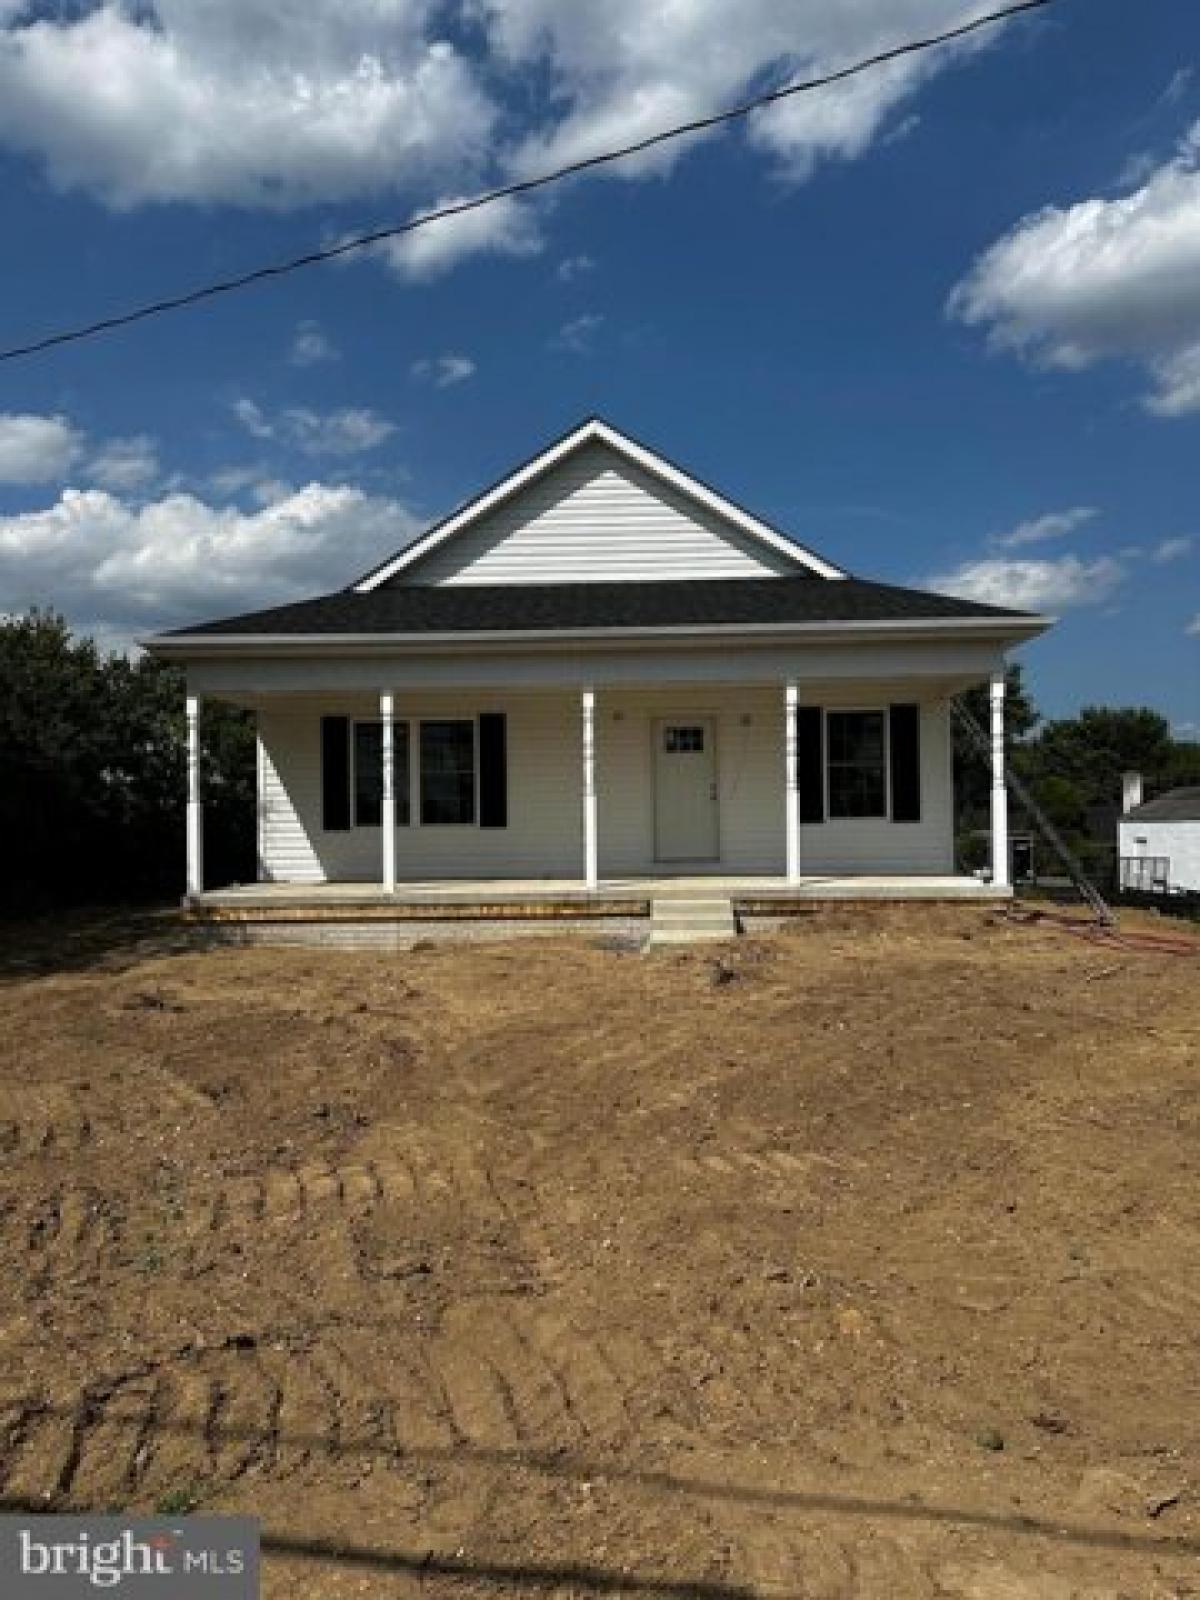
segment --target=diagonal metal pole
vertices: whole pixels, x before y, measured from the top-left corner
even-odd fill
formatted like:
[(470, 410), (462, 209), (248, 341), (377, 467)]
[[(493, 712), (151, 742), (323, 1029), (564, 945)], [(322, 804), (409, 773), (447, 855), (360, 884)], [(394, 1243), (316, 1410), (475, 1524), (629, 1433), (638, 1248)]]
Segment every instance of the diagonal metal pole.
[[(1057, 856), (1080, 895), (1103, 926), (1115, 926), (1116, 915), (1088, 877), (1077, 859), (1024, 783), (1006, 762), (1005, 776), (1006, 784)], [(984, 756), (990, 759), (991, 747), (986, 734), (961, 700), (951, 699), (952, 714), (972, 745)]]

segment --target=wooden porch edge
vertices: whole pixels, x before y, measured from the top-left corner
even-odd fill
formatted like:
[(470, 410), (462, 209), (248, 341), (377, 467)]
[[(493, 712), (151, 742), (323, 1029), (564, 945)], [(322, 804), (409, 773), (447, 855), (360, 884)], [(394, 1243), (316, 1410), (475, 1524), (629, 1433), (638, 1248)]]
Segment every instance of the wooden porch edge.
[(382, 922), (504, 921), (555, 919), (603, 919), (649, 917), (650, 899), (567, 899), (459, 902), (397, 902), (362, 904), (275, 906), (187, 905), (183, 910), (183, 920), (193, 925), (230, 924), (312, 924)]

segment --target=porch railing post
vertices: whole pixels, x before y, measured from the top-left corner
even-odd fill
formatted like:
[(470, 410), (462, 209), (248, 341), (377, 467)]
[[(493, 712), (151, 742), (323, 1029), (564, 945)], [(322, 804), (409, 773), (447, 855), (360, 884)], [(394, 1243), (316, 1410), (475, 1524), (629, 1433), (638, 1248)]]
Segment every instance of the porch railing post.
[(594, 889), (598, 884), (598, 841), (597, 834), (598, 812), (596, 785), (595, 738), (595, 691), (589, 687), (583, 690), (581, 700), (582, 725), (584, 882), (587, 888)]
[(203, 851), (203, 809), (201, 791), (200, 700), (198, 696), (188, 695), (186, 700), (187, 760), (186, 882), (188, 895), (201, 894), (204, 886)]
[(1010, 887), (1007, 793), (1005, 771), (1005, 673), (1002, 669), (992, 674), (990, 687), (991, 733), (991, 766), (992, 780), (990, 802), (991, 842), (991, 878), (994, 886), (1005, 888)]
[(785, 735), (784, 739), (785, 761), (786, 843), (786, 875), (789, 883), (799, 883), (801, 873), (800, 860), (800, 800), (798, 780), (798, 750), (797, 717), (799, 699), (798, 686), (795, 681), (787, 681), (785, 689)]
[(382, 736), (382, 787), (381, 804), (382, 880), (384, 892), (390, 895), (396, 890), (396, 824), (394, 734), (394, 696), (389, 690), (380, 694), (380, 709)]

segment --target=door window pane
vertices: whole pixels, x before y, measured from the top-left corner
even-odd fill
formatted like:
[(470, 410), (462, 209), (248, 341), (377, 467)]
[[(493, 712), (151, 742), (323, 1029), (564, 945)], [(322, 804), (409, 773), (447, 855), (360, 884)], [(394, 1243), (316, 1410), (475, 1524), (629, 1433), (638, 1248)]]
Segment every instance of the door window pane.
[(474, 823), (475, 817), (475, 723), (469, 719), (421, 722), (421, 822), (426, 825)]
[(665, 753), (704, 753), (704, 728), (700, 726), (673, 726), (665, 728)]
[(886, 743), (883, 711), (830, 712), (827, 716), (829, 817), (834, 818), (884, 818), (887, 812)]

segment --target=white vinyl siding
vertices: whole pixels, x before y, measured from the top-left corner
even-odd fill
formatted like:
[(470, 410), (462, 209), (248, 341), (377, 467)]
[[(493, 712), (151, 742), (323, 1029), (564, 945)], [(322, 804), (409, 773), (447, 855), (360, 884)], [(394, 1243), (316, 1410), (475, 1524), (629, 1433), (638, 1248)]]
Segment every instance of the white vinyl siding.
[(1168, 862), (1168, 882), (1172, 888), (1200, 890), (1200, 821), (1176, 820), (1139, 820), (1135, 818), (1119, 822), (1119, 852), (1121, 857), (1166, 858)]
[[(491, 829), (472, 824), (420, 825), (417, 820), (396, 830), (398, 878), (576, 877), (580, 874), (581, 792), (578, 699), (564, 693), (537, 697), (397, 697), (396, 718), (412, 722), (414, 744), (411, 759), (416, 760), (417, 725), (421, 719), (475, 718), (481, 710), (507, 713), (509, 826)], [(327, 834), (321, 827), (320, 714), (371, 715), (368, 706), (330, 702), (316, 708), (268, 710), (259, 714), (264, 780), (262, 847), (264, 877), (271, 881), (319, 882), (326, 881), (379, 882), (382, 870), (381, 829), (364, 826)]]
[[(721, 856), (710, 864), (713, 873), (782, 875), (785, 869), (785, 798), (783, 752), (783, 684), (775, 688), (600, 689), (596, 707), (599, 868), (601, 879), (672, 870), (654, 859), (653, 728), (662, 718), (712, 717), (715, 729)], [(473, 717), (483, 710), (507, 713), (509, 825), (495, 829), (456, 825), (396, 829), (399, 880), (488, 877), (581, 879), (583, 870), (581, 714), (577, 690), (542, 694), (397, 696), (397, 719)], [(263, 877), (277, 882), (380, 881), (381, 843), (379, 828), (321, 831), (320, 714), (371, 715), (369, 704), (309, 701), (259, 713), (262, 756), (261, 847)], [(892, 873), (937, 874), (953, 870), (952, 797), (948, 718), (944, 700), (928, 700), (921, 705), (922, 818), (918, 824), (859, 818), (802, 825), (800, 849), (803, 875)], [(850, 706), (917, 699), (911, 688), (878, 691), (852, 685), (803, 696), (807, 703)]]
[[(599, 796), (599, 856), (601, 877), (670, 870), (654, 858), (653, 724), (661, 718), (712, 715), (715, 719), (721, 857), (710, 866), (713, 872), (782, 875), (786, 868), (783, 726), (783, 685), (776, 689), (711, 691), (702, 686), (665, 693), (600, 693), (597, 697), (597, 780)], [(849, 819), (802, 825), (800, 832), (802, 875), (894, 873), (937, 874), (953, 871), (952, 783), (947, 709), (943, 700), (922, 703), (920, 720), (922, 815), (919, 823), (894, 823), (885, 819)], [(814, 692), (806, 703), (864, 706), (863, 692), (853, 690)], [(896, 692), (895, 700), (912, 699), (912, 694)]]
[(761, 577), (803, 571), (783, 553), (777, 553), (628, 462), (603, 445), (596, 444), (579, 451), (408, 570), (403, 581), (421, 585), (522, 584), (692, 578)]

